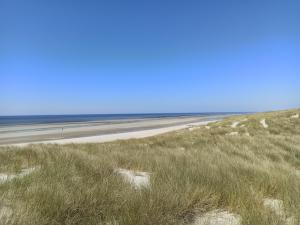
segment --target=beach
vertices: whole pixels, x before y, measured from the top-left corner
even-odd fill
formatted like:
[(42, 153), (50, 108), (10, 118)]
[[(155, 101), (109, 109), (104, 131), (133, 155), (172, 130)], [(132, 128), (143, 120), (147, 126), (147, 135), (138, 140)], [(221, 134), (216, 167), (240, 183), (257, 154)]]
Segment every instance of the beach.
[(0, 145), (10, 145), (25, 146), (33, 143), (56, 144), (81, 143), (98, 143), (117, 140), (122, 140), (134, 138), (142, 138), (156, 135), (190, 127), (190, 126), (205, 125), (213, 121), (219, 120), (229, 115), (215, 115), (211, 116), (191, 116), (175, 117), (155, 118), (133, 119), (115, 120), (103, 121), (76, 122), (33, 124), (17, 125), (5, 126), (0, 127)]

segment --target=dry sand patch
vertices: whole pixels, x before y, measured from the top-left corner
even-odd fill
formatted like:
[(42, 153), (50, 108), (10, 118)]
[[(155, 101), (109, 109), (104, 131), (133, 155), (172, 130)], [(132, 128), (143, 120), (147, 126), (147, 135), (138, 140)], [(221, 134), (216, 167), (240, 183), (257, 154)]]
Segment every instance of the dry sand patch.
[(289, 118), (299, 118), (299, 114), (295, 114), (296, 115), (293, 115)]
[(28, 168), (24, 169), (18, 174), (10, 174), (0, 173), (0, 183), (3, 182), (9, 181), (14, 179), (17, 178), (21, 178), (28, 175), (32, 173), (40, 167), (31, 167), (33, 168)]
[(126, 182), (130, 183), (135, 189), (140, 189), (144, 187), (149, 187), (150, 183), (150, 174), (147, 172), (143, 172), (135, 171), (124, 169), (117, 169), (116, 172), (122, 176)]
[(228, 136), (236, 136), (240, 133), (236, 132), (231, 132), (226, 134)]
[(265, 198), (264, 200), (263, 198), (263, 203), (264, 207), (270, 210), (279, 217), (283, 219), (284, 220), (286, 225), (294, 225), (295, 223), (296, 222), (294, 216), (288, 217), (287, 216), (284, 209), (284, 204), (282, 200), (277, 199)]
[(218, 210), (214, 210), (214, 211), (209, 212), (197, 217), (194, 223), (194, 225), (240, 225), (241, 223), (241, 218), (240, 216), (236, 214), (230, 213), (227, 211)]
[(232, 128), (236, 128), (240, 123), (240, 121), (236, 121), (234, 122), (233, 122), (231, 126)]
[(264, 128), (268, 128), (269, 127), (267, 123), (266, 124), (266, 119), (262, 119), (260, 122), (261, 124)]

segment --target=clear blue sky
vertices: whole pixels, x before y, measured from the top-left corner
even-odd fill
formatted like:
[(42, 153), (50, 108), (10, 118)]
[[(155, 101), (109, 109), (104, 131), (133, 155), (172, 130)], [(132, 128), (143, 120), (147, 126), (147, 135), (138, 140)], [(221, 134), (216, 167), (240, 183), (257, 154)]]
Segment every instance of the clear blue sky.
[(230, 0), (197, 0), (193, 1), (161, 0), (111, 0), (107, 1), (75, 0), (1, 0), (0, 8), (0, 115), (31, 114), (121, 113), (166, 112), (248, 111), (258, 111), (300, 107), (300, 1), (254, 0), (250, 1)]

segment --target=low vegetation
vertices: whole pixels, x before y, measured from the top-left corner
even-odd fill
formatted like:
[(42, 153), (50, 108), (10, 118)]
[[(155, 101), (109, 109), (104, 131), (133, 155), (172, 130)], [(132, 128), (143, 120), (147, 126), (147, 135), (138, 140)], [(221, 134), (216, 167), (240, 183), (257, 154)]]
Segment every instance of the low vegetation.
[[(225, 211), (239, 216), (241, 225), (269, 225), (300, 224), (300, 118), (294, 115), (300, 114), (300, 110), (293, 110), (250, 115), (236, 116), (195, 129), (188, 129), (149, 138), (98, 144), (54, 145), (32, 145), (24, 148), (12, 147), (0, 147), (0, 174), (19, 174), (27, 168), (37, 168), (27, 175), (8, 180), (0, 179), (0, 224), (27, 225), (179, 225), (184, 224), (193, 225), (202, 220), (201, 216), (217, 211)], [(150, 178), (149, 184), (136, 188), (116, 171), (120, 169), (148, 173)], [(272, 206), (272, 200), (282, 203), (284, 212), (278, 213), (265, 205), (266, 198)], [(267, 126), (261, 124), (262, 119)], [(234, 132), (236, 135), (227, 135)]]

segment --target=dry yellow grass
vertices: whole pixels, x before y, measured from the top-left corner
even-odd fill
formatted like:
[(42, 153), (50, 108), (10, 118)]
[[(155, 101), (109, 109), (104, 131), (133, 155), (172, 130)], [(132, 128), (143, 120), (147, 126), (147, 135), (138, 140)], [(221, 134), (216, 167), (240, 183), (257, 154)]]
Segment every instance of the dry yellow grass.
[[(285, 225), (285, 219), (293, 217), (296, 225), (300, 222), (300, 118), (290, 118), (300, 112), (300, 110), (293, 110), (232, 117), (210, 125), (210, 129), (203, 128), (192, 130), (183, 130), (145, 139), (122, 141), (99, 144), (51, 145), (32, 145), (22, 149), (14, 147), (0, 147), (0, 174), (16, 174), (25, 168), (40, 167), (29, 175), (0, 183), (0, 224), (33, 225), (101, 225), (159, 225), (192, 224), (196, 217), (208, 212), (221, 209), (241, 216), (243, 225)], [(150, 172), (150, 187), (137, 190), (128, 183), (115, 171), (119, 168)], [(264, 206), (263, 198), (278, 199), (283, 201), (285, 217), (280, 216)], [(4, 212), (3, 208), (7, 211), (13, 210), (7, 217), (1, 216)], [(264, 128), (260, 122), (264, 118), (269, 128)], [(241, 121), (237, 126), (231, 127), (234, 121)], [(225, 135), (236, 131), (238, 135)]]

